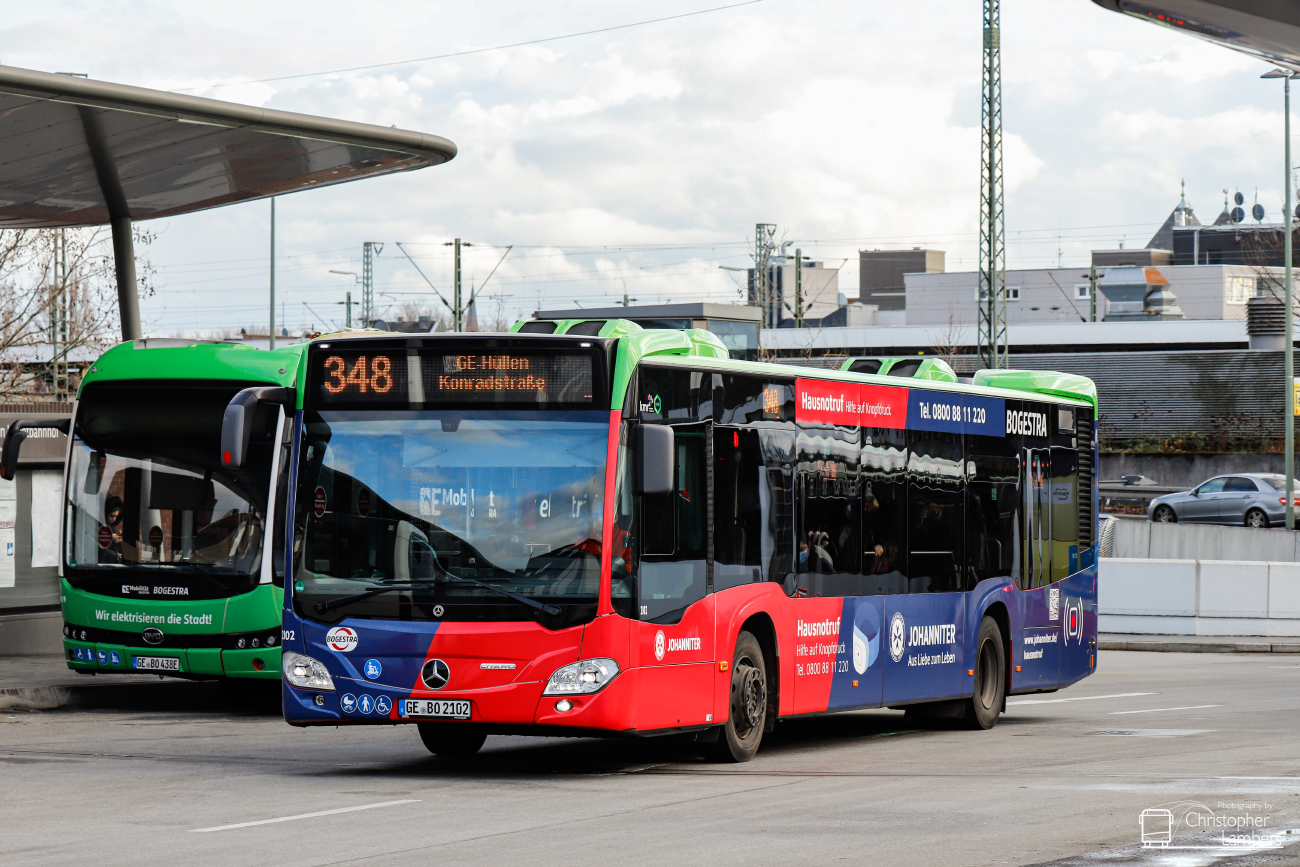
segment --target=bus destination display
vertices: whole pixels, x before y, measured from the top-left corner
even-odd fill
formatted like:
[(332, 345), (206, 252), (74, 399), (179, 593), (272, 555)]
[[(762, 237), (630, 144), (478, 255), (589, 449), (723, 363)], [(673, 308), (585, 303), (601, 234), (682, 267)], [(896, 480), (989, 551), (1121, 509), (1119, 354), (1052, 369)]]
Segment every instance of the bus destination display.
[(316, 354), (317, 398), (320, 403), (402, 403), (434, 405), (449, 402), (558, 404), (589, 403), (593, 396), (593, 361), (589, 354), (564, 354), (528, 352), (444, 353), (339, 349)]
[(592, 400), (592, 360), (590, 355), (545, 355), (513, 353), (422, 355), (425, 402), (457, 401), (493, 402), (584, 403)]

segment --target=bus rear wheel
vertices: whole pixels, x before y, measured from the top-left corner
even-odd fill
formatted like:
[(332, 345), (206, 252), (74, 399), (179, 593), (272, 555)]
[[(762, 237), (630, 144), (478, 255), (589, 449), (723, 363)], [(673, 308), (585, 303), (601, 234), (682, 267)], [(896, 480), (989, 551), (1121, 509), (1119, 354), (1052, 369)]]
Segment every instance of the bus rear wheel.
[(761, 646), (755, 636), (747, 631), (742, 631), (737, 638), (731, 669), (730, 695), (727, 721), (720, 728), (716, 742), (703, 745), (705, 758), (711, 761), (735, 763), (750, 761), (758, 751), (767, 721), (768, 697), (766, 666)]
[(1005, 699), (1007, 663), (1005, 647), (1000, 628), (992, 617), (985, 616), (981, 623), (976, 644), (974, 672), (975, 679), (973, 696), (968, 701), (964, 720), (968, 728), (988, 730), (995, 725), (1002, 710)]
[(420, 737), (426, 748), (432, 753), (444, 758), (469, 758), (478, 753), (486, 739), (487, 733), (475, 724), (426, 722), (417, 724)]

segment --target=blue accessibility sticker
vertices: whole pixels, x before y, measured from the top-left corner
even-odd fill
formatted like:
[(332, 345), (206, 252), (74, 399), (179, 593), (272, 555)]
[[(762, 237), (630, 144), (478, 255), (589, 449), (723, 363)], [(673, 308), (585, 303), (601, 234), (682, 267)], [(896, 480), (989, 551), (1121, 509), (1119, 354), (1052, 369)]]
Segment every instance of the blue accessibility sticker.
[(343, 711), (347, 713), (355, 712), (357, 703), (356, 697), (351, 694), (345, 694), (340, 697), (340, 704)]
[(376, 679), (380, 677), (382, 670), (382, 665), (377, 659), (368, 659), (364, 665), (364, 674), (369, 679)]
[(84, 657), (83, 648), (78, 647), (74, 649), (74, 654), (75, 658), (79, 661), (84, 661)]
[(358, 705), (359, 711), (363, 714), (370, 714), (374, 709), (374, 697), (363, 693), (358, 700)]
[(391, 701), (387, 696), (380, 696), (376, 698), (375, 707), (376, 713), (387, 717), (390, 714), (392, 706)]
[(110, 661), (113, 666), (120, 666), (121, 662), (121, 658), (118, 652), (114, 651), (109, 651), (109, 657)]
[(108, 656), (107, 652), (103, 650), (99, 650), (97, 653), (98, 662), (101, 664), (107, 664), (108, 660)]

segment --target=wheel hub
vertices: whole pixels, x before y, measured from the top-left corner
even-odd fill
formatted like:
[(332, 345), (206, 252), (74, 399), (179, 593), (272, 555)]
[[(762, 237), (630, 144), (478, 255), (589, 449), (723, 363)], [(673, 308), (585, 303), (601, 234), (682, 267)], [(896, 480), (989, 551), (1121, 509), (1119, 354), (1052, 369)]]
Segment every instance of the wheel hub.
[(760, 671), (753, 667), (745, 665), (740, 673), (740, 680), (739, 709), (748, 730), (760, 725), (764, 717), (766, 702), (766, 692), (764, 679)]

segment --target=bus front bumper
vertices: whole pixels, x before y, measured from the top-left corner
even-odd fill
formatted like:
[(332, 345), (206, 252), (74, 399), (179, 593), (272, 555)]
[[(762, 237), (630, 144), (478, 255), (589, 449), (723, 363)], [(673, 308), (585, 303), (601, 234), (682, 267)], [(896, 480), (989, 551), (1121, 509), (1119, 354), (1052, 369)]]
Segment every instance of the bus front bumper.
[(159, 648), (79, 641), (65, 638), (63, 642), (68, 668), (87, 673), (148, 674), (188, 677), (234, 677), (272, 680), (280, 677), (280, 647), (239, 650), (212, 648)]

